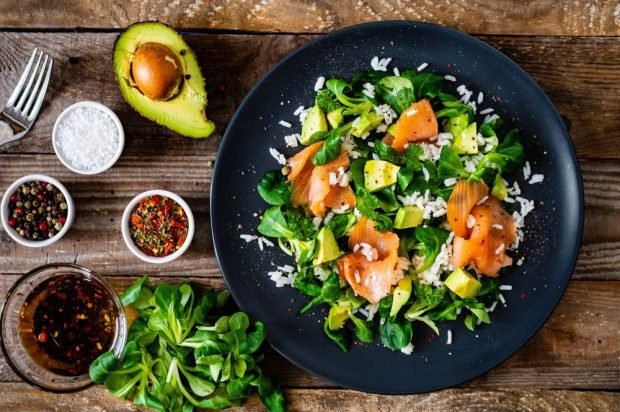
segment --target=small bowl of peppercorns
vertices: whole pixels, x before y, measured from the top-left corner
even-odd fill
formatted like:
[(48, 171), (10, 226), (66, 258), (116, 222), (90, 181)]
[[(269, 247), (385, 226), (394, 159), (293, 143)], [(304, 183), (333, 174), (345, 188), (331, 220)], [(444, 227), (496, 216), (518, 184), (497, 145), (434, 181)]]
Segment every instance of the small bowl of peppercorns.
[(64, 236), (73, 222), (75, 211), (74, 203), (67, 189), (57, 180), (48, 176), (38, 174), (25, 176), (14, 182), (5, 192), (0, 207), (0, 216), (4, 229), (16, 242), (29, 247), (44, 247), (54, 243)]

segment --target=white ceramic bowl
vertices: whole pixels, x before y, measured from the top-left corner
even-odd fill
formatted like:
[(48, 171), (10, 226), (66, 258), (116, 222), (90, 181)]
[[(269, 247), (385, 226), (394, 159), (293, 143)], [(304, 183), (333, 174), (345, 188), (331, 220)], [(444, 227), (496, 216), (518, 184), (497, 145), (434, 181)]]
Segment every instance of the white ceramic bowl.
[[(125, 209), (121, 222), (121, 228), (123, 240), (131, 252), (136, 256), (146, 262), (158, 264), (170, 262), (181, 256), (189, 247), (193, 238), (195, 230), (195, 223), (192, 211), (189, 206), (181, 197), (170, 191), (157, 189), (144, 192), (138, 195), (131, 200)], [(131, 238), (130, 231), (130, 216), (134, 208), (140, 200), (153, 195), (158, 195), (167, 197), (178, 203), (186, 213), (188, 222), (188, 234), (182, 246), (175, 252), (169, 255), (161, 257), (157, 257), (148, 255), (143, 252), (136, 246)]]
[[(5, 230), (13, 240), (25, 246), (37, 248), (48, 246), (58, 241), (66, 234), (73, 222), (75, 215), (75, 207), (73, 199), (67, 189), (57, 180), (49, 176), (40, 174), (34, 174), (25, 176), (15, 181), (5, 192), (0, 205), (0, 219)], [(57, 234), (50, 238), (38, 241), (27, 239), (19, 235), (16, 230), (8, 225), (9, 213), (9, 203), (10, 197), (20, 185), (32, 181), (41, 181), (50, 183), (60, 189), (64, 196), (67, 204), (67, 217), (64, 226)]]
[[(101, 173), (113, 166), (121, 156), (124, 147), (125, 139), (123, 126), (115, 113), (107, 107), (99, 103), (91, 101), (83, 101), (74, 104), (66, 108), (57, 119), (54, 125), (52, 133), (52, 141), (54, 150), (58, 158), (67, 168), (76, 173), (86, 175), (93, 175)], [(119, 138), (118, 147), (113, 157), (104, 165), (99, 168), (91, 170), (85, 170), (77, 168), (70, 163), (63, 155), (58, 146), (58, 128), (61, 121), (73, 111), (81, 107), (92, 108), (101, 111), (110, 117), (114, 123), (119, 133)]]

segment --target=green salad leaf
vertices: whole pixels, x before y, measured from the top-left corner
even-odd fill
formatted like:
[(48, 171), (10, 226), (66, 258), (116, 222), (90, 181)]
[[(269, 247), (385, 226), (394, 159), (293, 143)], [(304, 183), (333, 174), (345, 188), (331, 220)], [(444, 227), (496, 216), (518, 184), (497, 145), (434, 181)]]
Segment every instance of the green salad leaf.
[(411, 81), (407, 77), (393, 76), (388, 76), (379, 80), (376, 86), (376, 90), (383, 100), (391, 106), (397, 113), (401, 113), (411, 106), (415, 99), (414, 92), (414, 87)]
[(387, 318), (385, 322), (379, 327), (379, 335), (384, 346), (392, 350), (399, 350), (405, 347), (411, 342), (413, 335), (412, 324), (405, 319), (396, 317), (397, 318)]
[(284, 176), (278, 171), (268, 171), (263, 177), (259, 183), (257, 188), (260, 195), (268, 204), (277, 206), (289, 204), (291, 200), (292, 190), (291, 185), (286, 180)]
[[(347, 128), (343, 127), (328, 132), (324, 143), (314, 156), (312, 160), (313, 164), (317, 166), (322, 166), (336, 159), (340, 153), (342, 143), (341, 136)], [(350, 124), (346, 126), (350, 129)]]
[(415, 90), (415, 97), (417, 101), (424, 98), (433, 99), (439, 95), (443, 87), (444, 79), (442, 76), (437, 74), (428, 72), (418, 73), (408, 68), (401, 73), (401, 77), (404, 77), (410, 80)]
[(444, 146), (441, 151), (437, 169), (439, 178), (444, 179), (453, 178), (462, 179), (470, 177), (470, 173), (465, 170), (460, 157), (453, 149), (447, 146)]
[(447, 231), (436, 227), (428, 226), (420, 226), (415, 229), (415, 237), (419, 243), (416, 245), (416, 249), (420, 255), (424, 257), (424, 263), (419, 267), (415, 268), (416, 272), (422, 272), (431, 267), (440, 251), (443, 244), (447, 241), (449, 234)]
[[(126, 400), (133, 399), (134, 405), (160, 411), (189, 411), (195, 408), (219, 409), (242, 405), (249, 396), (257, 392), (268, 411), (279, 412), (285, 410), (285, 403), (281, 390), (266, 377), (258, 365), (263, 356), (256, 354), (266, 336), (263, 323), (255, 322), (252, 326), (246, 313), (225, 309), (227, 299), (230, 295), (226, 290), (217, 294), (213, 291), (199, 292), (187, 283), (176, 285), (160, 283), (154, 291), (144, 276), (124, 292), (123, 301), (141, 314), (131, 325), (126, 346), (120, 360), (111, 352), (105, 352), (91, 363), (89, 373), (93, 382), (104, 385), (112, 394)], [(151, 292), (148, 304), (142, 299), (149, 294), (145, 290)]]

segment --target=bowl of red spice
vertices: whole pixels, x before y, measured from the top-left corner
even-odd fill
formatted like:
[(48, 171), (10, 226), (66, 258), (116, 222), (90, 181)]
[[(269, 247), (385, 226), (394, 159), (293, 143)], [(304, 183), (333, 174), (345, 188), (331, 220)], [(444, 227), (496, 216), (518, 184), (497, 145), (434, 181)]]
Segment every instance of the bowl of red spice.
[(193, 237), (195, 229), (194, 217), (187, 203), (179, 196), (172, 192), (164, 190), (150, 190), (137, 195), (127, 206), (123, 215), (121, 228), (123, 239), (131, 252), (136, 256), (149, 263), (164, 263), (172, 261), (181, 256), (189, 247)]
[(49, 176), (37, 174), (22, 177), (17, 180), (5, 191), (0, 207), (0, 217), (4, 228), (11, 238), (23, 245), (30, 247), (44, 247), (56, 242), (65, 235), (72, 223), (75, 215), (75, 209), (73, 201), (67, 189), (57, 180)]

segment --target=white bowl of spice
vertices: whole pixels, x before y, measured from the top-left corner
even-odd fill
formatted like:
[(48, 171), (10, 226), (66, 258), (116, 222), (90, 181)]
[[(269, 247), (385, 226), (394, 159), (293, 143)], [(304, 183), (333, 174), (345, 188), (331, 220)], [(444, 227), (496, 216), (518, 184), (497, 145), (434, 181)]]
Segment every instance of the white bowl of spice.
[(124, 147), (124, 132), (121, 122), (114, 112), (107, 107), (99, 103), (90, 101), (82, 101), (67, 107), (56, 120), (52, 133), (52, 140), (55, 153), (61, 162), (69, 169), (76, 173), (87, 175), (92, 175), (100, 173), (112, 167), (120, 157)]
[(122, 237), (130, 251), (136, 256), (149, 263), (164, 263), (173, 261), (182, 255), (189, 247), (194, 236), (195, 226), (194, 218), (188, 204), (179, 196), (172, 192), (164, 190), (149, 190), (138, 195), (130, 201), (125, 210), (121, 222)]
[(5, 192), (0, 207), (0, 217), (5, 230), (13, 240), (25, 246), (32, 247), (44, 247), (55, 243), (67, 233), (74, 219), (75, 213), (74, 203), (68, 191), (58, 180), (46, 175), (35, 174), (22, 177), (14, 182)]

